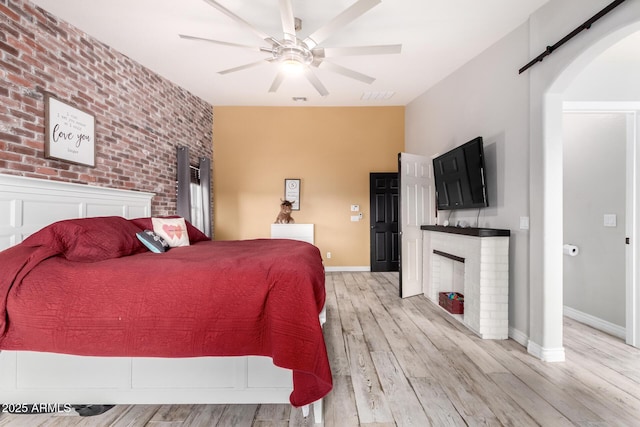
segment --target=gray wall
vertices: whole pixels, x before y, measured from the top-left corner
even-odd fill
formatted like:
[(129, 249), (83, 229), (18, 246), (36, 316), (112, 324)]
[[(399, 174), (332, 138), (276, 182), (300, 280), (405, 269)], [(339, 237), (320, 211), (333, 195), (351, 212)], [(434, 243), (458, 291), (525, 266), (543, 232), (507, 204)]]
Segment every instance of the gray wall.
[[(517, 70), (524, 63), (528, 62), (528, 27), (526, 23), (411, 103), (406, 109), (406, 148), (407, 152), (431, 156), (443, 153), (477, 136), (483, 136), (486, 161), (489, 207), (482, 210), (478, 222), (480, 227), (511, 229), (510, 256), (509, 325), (525, 334), (528, 330), (529, 304), (528, 270), (529, 248), (529, 231), (518, 228), (520, 216), (528, 216), (529, 209), (528, 174), (529, 167), (528, 126), (528, 80), (518, 75)], [(450, 222), (455, 224), (457, 220), (464, 220), (475, 226), (477, 209), (452, 212)], [(446, 220), (450, 212), (441, 212), (440, 221)]]
[[(544, 50), (547, 45), (555, 42), (610, 3), (606, 0), (551, 0), (538, 10), (520, 27), (407, 105), (406, 116), (406, 152), (432, 156), (458, 145), (477, 135), (485, 136), (488, 152), (489, 196), (493, 206), (481, 213), (479, 226), (511, 229), (509, 314), (510, 334), (520, 342), (528, 345), (529, 351), (545, 360), (563, 360), (562, 335), (562, 159), (562, 147), (557, 122), (561, 125), (562, 107), (557, 95), (567, 86), (577, 70), (585, 67), (593, 56), (607, 49), (616, 41), (640, 29), (640, 2), (627, 2), (596, 25), (559, 49), (550, 57), (523, 74), (518, 75), (518, 69)], [(520, 229), (519, 219), (530, 216), (530, 230)], [(471, 211), (468, 218), (475, 224), (475, 215)]]
[(563, 96), (566, 101), (584, 101), (621, 102), (640, 102), (640, 84), (639, 80), (640, 72), (640, 31), (622, 40), (614, 45), (593, 61), (583, 70), (571, 84)]
[[(574, 258), (564, 257), (563, 281), (564, 285), (564, 306), (624, 328), (626, 324), (625, 272), (626, 264), (624, 239), (627, 235), (625, 226), (626, 180), (625, 174), (626, 158), (626, 119), (623, 113), (596, 114), (584, 112), (580, 113), (564, 114), (563, 127), (564, 157), (564, 242), (577, 242), (581, 247), (581, 254)], [(640, 73), (640, 32), (636, 32), (612, 46), (588, 64), (572, 82), (564, 94), (564, 100), (579, 108), (607, 110), (640, 110), (640, 85), (637, 80)], [(603, 228), (603, 217), (605, 213), (617, 213), (617, 226), (613, 228)]]
[[(565, 256), (563, 266), (564, 305), (621, 327), (625, 327), (625, 254), (626, 146), (626, 116), (622, 113), (565, 113), (563, 120), (564, 210), (564, 242), (578, 245), (580, 252), (576, 257)], [(616, 227), (604, 227), (604, 214), (616, 214)]]

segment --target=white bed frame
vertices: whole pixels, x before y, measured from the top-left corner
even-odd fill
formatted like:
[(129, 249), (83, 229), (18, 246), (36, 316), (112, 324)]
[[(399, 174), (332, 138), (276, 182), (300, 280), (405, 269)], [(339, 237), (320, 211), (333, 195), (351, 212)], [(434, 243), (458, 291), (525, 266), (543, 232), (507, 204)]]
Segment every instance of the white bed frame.
[[(0, 402), (7, 403), (129, 404), (234, 404), (259, 403), (289, 403), (289, 395), (293, 389), (291, 371), (274, 366), (270, 358), (253, 356), (238, 357), (156, 358), (94, 357), (19, 351), (1, 351), (0, 356)], [(115, 215), (130, 218), (151, 216), (151, 201), (154, 194), (43, 180), (0, 174), (0, 251), (19, 243), (34, 232), (53, 222), (64, 219)], [(322, 400), (313, 403), (315, 423), (322, 422)], [(302, 408), (305, 418), (309, 413), (309, 406)], [(326, 320), (324, 310), (321, 316), (321, 324)]]

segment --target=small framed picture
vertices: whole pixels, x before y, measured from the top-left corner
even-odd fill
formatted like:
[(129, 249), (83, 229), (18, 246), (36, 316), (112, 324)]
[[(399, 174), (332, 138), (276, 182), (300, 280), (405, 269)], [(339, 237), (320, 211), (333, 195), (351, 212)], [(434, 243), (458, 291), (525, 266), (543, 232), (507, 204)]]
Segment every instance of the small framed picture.
[(301, 179), (285, 179), (285, 190), (284, 194), (285, 200), (292, 202), (292, 210), (296, 211), (300, 211), (300, 185)]
[(72, 106), (50, 95), (45, 95), (45, 157), (57, 159), (86, 166), (95, 167), (96, 160), (95, 151), (95, 116)]

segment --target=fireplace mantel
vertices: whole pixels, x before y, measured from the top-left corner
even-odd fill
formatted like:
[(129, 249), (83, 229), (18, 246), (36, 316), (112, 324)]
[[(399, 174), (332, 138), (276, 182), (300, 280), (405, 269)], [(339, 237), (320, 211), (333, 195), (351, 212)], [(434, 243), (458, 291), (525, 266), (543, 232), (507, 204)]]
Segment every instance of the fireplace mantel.
[[(464, 294), (464, 313), (461, 319), (464, 324), (482, 338), (491, 339), (508, 339), (509, 251), (509, 230), (481, 228), (441, 226), (421, 226), (423, 232), (423, 286), (424, 294), (438, 305), (438, 292), (458, 291)], [(454, 289), (460, 284), (451, 282), (451, 277), (458, 278), (462, 283), (461, 288)]]
[(463, 235), (479, 237), (487, 237), (510, 236), (510, 230), (504, 229), (482, 228), (462, 227), (435, 225), (423, 225), (420, 230), (427, 231), (431, 231)]

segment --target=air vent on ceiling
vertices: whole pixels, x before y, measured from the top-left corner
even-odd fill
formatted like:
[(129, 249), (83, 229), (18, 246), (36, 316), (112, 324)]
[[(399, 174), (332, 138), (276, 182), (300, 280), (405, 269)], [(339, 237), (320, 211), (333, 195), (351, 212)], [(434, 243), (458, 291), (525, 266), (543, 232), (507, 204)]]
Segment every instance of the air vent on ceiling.
[(361, 100), (366, 101), (372, 101), (387, 100), (391, 98), (395, 93), (396, 92), (390, 91), (380, 91), (376, 92), (363, 92), (362, 97), (361, 95)]

